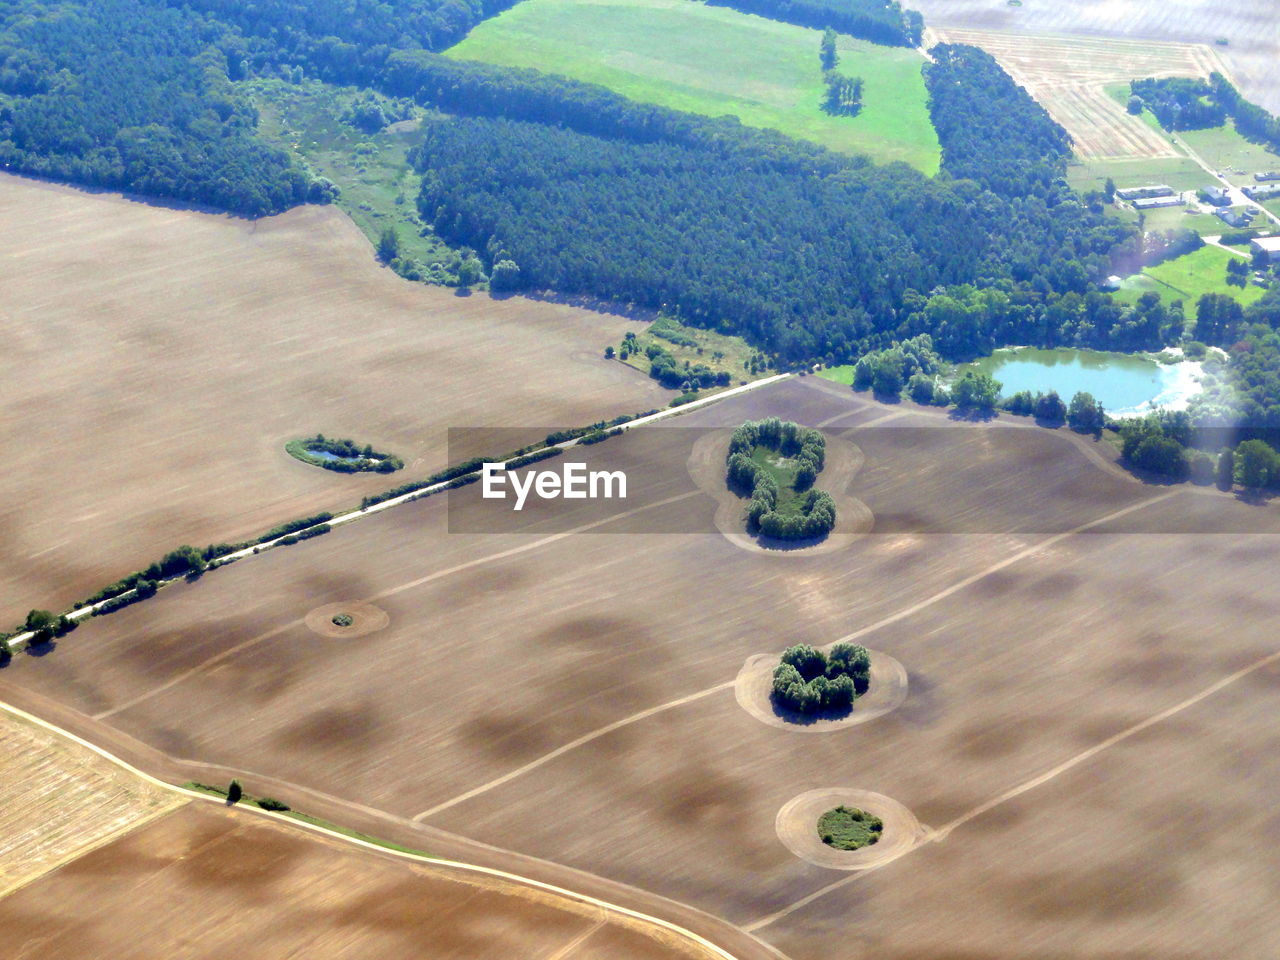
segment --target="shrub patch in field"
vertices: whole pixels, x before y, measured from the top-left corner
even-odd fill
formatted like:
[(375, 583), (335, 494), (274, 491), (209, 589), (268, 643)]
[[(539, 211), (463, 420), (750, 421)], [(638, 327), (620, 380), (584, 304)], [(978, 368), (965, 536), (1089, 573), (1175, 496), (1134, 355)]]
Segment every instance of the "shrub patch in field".
[(842, 850), (853, 851), (878, 842), (883, 830), (883, 823), (880, 818), (856, 808), (841, 805), (821, 815), (818, 821), (817, 830), (824, 844)]
[(865, 647), (840, 642), (827, 655), (806, 644), (794, 645), (784, 652), (778, 667), (774, 670), (771, 697), (775, 705), (806, 715), (848, 713), (857, 697), (867, 693), (870, 683), (870, 655)]

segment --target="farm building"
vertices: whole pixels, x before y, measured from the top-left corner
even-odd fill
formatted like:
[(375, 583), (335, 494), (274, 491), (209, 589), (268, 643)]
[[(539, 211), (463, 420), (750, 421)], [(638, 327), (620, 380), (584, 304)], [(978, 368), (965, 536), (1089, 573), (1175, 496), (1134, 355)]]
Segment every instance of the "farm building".
[(1266, 254), (1271, 262), (1275, 262), (1280, 261), (1280, 236), (1274, 237), (1257, 238), (1251, 241), (1251, 249), (1256, 253), (1260, 252)]
[(1243, 188), (1243, 191), (1250, 199), (1259, 201), (1272, 198), (1280, 195), (1280, 183), (1270, 183), (1259, 186), (1247, 186)]
[(1230, 192), (1228, 188), (1223, 186), (1214, 186), (1203, 189), (1200, 193), (1200, 197), (1205, 202), (1217, 206), (1226, 206), (1230, 204)]
[(1186, 201), (1181, 196), (1160, 196), (1162, 197), (1140, 198), (1132, 201), (1132, 205), (1135, 210), (1141, 210), (1154, 208), (1184, 205)]
[(1221, 219), (1227, 224), (1232, 227), (1243, 227), (1248, 225), (1252, 222), (1253, 216), (1249, 212), (1236, 208), (1223, 208), (1215, 211), (1215, 215)]
[(1260, 182), (1265, 181), (1276, 181), (1280, 180), (1280, 171), (1269, 171), (1267, 172), (1255, 172), (1253, 176), (1255, 180)]
[(1127, 200), (1168, 196), (1173, 196), (1175, 192), (1169, 185), (1149, 185), (1145, 186), (1124, 188), (1116, 190), (1116, 195), (1122, 199)]

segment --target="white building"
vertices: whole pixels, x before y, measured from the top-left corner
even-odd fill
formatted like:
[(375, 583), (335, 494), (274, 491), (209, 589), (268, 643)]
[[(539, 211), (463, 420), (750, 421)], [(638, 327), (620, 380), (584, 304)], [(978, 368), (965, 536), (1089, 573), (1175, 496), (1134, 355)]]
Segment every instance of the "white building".
[(1251, 241), (1250, 247), (1255, 253), (1260, 252), (1266, 253), (1271, 262), (1276, 262), (1280, 261), (1280, 236), (1274, 237), (1257, 238)]

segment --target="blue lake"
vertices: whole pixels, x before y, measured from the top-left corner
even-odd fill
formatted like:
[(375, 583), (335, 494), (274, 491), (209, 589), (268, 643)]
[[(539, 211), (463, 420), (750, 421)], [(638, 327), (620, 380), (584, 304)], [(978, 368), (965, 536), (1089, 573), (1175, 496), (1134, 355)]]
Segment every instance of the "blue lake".
[(1006, 398), (1019, 391), (1041, 392), (1056, 391), (1067, 403), (1076, 392), (1089, 392), (1113, 415), (1135, 414), (1154, 407), (1181, 407), (1199, 389), (1195, 379), (1200, 365), (1193, 363), (1162, 364), (1146, 356), (1071, 349), (1018, 348), (998, 351), (991, 356), (960, 367), (958, 373), (972, 368), (989, 374), (1002, 384), (1002, 393)]

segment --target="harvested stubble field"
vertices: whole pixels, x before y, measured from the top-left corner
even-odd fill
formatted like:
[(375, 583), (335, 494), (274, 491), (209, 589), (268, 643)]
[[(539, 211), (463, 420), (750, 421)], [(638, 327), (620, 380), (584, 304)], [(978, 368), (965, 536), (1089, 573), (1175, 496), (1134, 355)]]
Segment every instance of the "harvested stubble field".
[[(627, 533), (557, 535), (545, 515), (526, 522), (542, 534), (447, 535), (445, 498), (428, 499), (367, 519), (293, 551), (277, 551), (82, 628), (45, 658), (19, 657), (0, 677), (0, 688), (45, 694), (167, 752), (267, 774), (475, 839), (659, 894), (747, 926), (797, 960), (833, 956), (1201, 957), (1256, 954), (1280, 933), (1271, 902), (1280, 873), (1270, 787), (1280, 770), (1268, 721), (1275, 711), (1277, 587), (1280, 521), (1274, 509), (1191, 488), (1143, 485), (1122, 473), (1087, 440), (1020, 421), (953, 425), (934, 411), (874, 406), (833, 383), (791, 379), (690, 414), (682, 425), (721, 428), (771, 414), (835, 431), (866, 454), (848, 489), (876, 514), (875, 533), (830, 551), (768, 554), (742, 549), (717, 532), (643, 534), (642, 529), (712, 531), (716, 500), (683, 480), (695, 430), (646, 428), (582, 452), (589, 463), (662, 475), (673, 500), (618, 522)], [(746, 658), (800, 641), (824, 645), (849, 636), (899, 659), (911, 678), (904, 705), (869, 723), (805, 737), (761, 722), (737, 705), (732, 682)], [(902, 804), (927, 828), (923, 845), (855, 880), (796, 859), (774, 834), (776, 813), (796, 795), (825, 787), (874, 791)], [(389, 613), (389, 626), (345, 645), (305, 629), (307, 611), (341, 599), (364, 599)]]
[(4, 746), (0, 754), (0, 898), (85, 851), (183, 802), (165, 791), (129, 774), (91, 751), (30, 722), (0, 710), (0, 738)]
[(0, 902), (0, 935), (12, 960), (101, 960), (124, 957), (233, 957), (256, 960), (301, 956), (323, 960), (414, 957), (429, 960), (501, 960), (516, 956), (549, 960), (691, 960), (708, 956), (701, 948), (604, 910), (492, 878), (411, 863), (234, 810), (196, 801), (83, 856)]
[[(1024, 0), (1020, 6), (1011, 6), (1004, 0), (916, 0), (914, 6), (923, 12), (929, 25), (944, 28), (967, 28), (1023, 34), (1088, 36), (1211, 44), (1246, 97), (1280, 113), (1280, 32), (1275, 28), (1280, 15), (1280, 0), (1253, 0), (1247, 3), (1225, 3), (1220, 0)], [(1225, 47), (1215, 45), (1220, 38), (1229, 41)]]
[(1073, 138), (1076, 153), (1082, 160), (1165, 159), (1184, 155), (1162, 132), (1127, 111), (1106, 89), (1108, 85), (1143, 77), (1206, 76), (1212, 71), (1222, 69), (1213, 48), (1183, 43), (1065, 37), (1033, 36), (934, 25), (929, 32), (932, 41), (975, 45), (989, 52), (1014, 79), (1028, 91)]
[[(0, 505), (0, 629), (9, 629), (33, 606), (60, 609), (182, 544), (244, 539), (297, 516), (358, 504), (360, 497), (444, 466), (446, 427), (522, 423), (568, 425), (659, 406), (670, 394), (629, 368), (600, 359), (600, 344), (617, 341), (631, 324), (618, 317), (520, 298), (497, 300), (408, 283), (377, 265), (361, 232), (336, 208), (306, 207), (256, 222), (159, 207), (3, 175), (0, 179), (0, 242), (11, 268), (0, 275), (0, 346), (12, 372), (0, 401), (0, 444), (7, 453)], [(286, 440), (316, 433), (353, 437), (402, 456), (407, 469), (393, 475), (342, 475), (301, 464), (284, 453)]]

